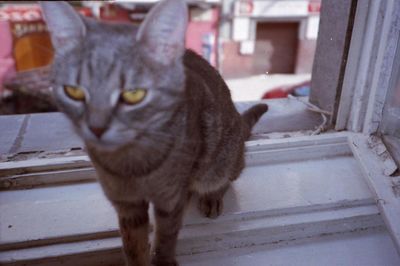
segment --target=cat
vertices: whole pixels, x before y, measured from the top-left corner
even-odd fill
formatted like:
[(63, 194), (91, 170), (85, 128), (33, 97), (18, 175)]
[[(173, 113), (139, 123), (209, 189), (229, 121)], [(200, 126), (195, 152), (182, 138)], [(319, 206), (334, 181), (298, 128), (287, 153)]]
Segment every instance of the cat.
[[(224, 194), (232, 181), (238, 177), (244, 167), (244, 143), (250, 135), (251, 128), (268, 108), (265, 104), (255, 105), (241, 115), (237, 112), (231, 99), (228, 87), (216, 70), (205, 60), (194, 52), (185, 48), (185, 34), (187, 25), (188, 11), (184, 0), (163, 0), (151, 9), (140, 26), (106, 23), (84, 18), (77, 14), (70, 5), (64, 2), (42, 2), (41, 7), (51, 35), (51, 39), (56, 52), (52, 67), (52, 88), (58, 107), (71, 121), (74, 128), (83, 140), (89, 156), (95, 168), (103, 191), (117, 212), (125, 257), (126, 265), (178, 265), (175, 256), (176, 244), (186, 203), (192, 194), (197, 195), (199, 211), (209, 218), (216, 218), (222, 211)], [(149, 202), (153, 202), (156, 225), (155, 237), (151, 253), (148, 242), (149, 222), (148, 212)]]

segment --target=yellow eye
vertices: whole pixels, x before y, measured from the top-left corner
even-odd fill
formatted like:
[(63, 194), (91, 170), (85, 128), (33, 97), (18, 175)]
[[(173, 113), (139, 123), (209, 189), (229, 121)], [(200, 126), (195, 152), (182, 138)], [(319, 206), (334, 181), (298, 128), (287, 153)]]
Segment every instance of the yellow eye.
[(146, 94), (146, 89), (138, 88), (137, 89), (130, 91), (123, 91), (121, 94), (121, 101), (125, 103), (126, 104), (132, 105), (136, 104), (140, 102), (145, 98)]
[(77, 87), (72, 86), (68, 85), (64, 85), (64, 90), (67, 96), (74, 100), (79, 101), (84, 101), (85, 99), (85, 94), (83, 90)]

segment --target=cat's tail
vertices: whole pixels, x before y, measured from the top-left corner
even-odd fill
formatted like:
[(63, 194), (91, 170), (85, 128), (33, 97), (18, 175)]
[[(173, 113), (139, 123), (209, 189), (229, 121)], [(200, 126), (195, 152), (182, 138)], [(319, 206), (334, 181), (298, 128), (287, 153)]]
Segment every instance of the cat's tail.
[(247, 140), (250, 136), (252, 128), (263, 114), (268, 111), (268, 105), (266, 104), (258, 104), (254, 106), (253, 106), (247, 110), (242, 114), (242, 118), (244, 122), (245, 137)]

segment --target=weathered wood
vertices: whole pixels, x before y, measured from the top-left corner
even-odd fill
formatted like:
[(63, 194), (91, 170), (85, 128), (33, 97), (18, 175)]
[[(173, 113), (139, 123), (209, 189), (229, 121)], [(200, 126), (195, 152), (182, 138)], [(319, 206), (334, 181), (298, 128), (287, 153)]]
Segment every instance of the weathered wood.
[[(375, 230), (383, 227), (376, 206), (365, 206), (356, 208), (329, 210), (320, 212), (296, 214), (292, 215), (268, 216), (242, 221), (226, 221), (222, 223), (214, 222), (214, 223), (185, 226), (180, 233), (177, 251), (177, 256), (198, 254), (212, 252), (219, 252), (235, 248), (240, 248), (261, 245), (266, 248), (270, 248), (284, 244), (288, 245), (293, 242), (297, 243), (326, 235), (339, 235), (350, 232), (370, 230)], [(113, 261), (109, 262), (113, 265), (120, 260), (122, 256), (120, 248), (121, 244), (120, 238), (105, 238), (81, 242), (57, 244), (46, 246), (28, 248), (11, 252), (7, 251), (0, 252), (2, 265), (21, 265), (26, 262), (30, 264), (51, 262), (55, 265), (71, 265), (75, 262), (88, 260), (87, 265), (96, 265), (102, 260), (98, 259), (104, 256), (113, 255)]]
[(351, 155), (351, 152), (347, 143), (342, 143), (340, 144), (332, 144), (309, 146), (298, 147), (294, 148), (280, 149), (271, 149), (267, 151), (258, 151), (250, 152), (246, 153), (246, 165), (250, 166), (266, 164), (282, 163), (290, 161), (294, 161), (311, 160), (320, 158), (324, 158), (326, 159), (331, 157)]
[[(354, 150), (353, 134), (345, 133), (330, 134), (287, 139), (259, 140), (246, 143), (248, 164), (241, 176), (228, 191), (225, 197), (224, 211), (218, 219), (212, 220), (202, 217), (192, 202), (189, 207), (184, 218), (184, 226), (180, 233), (178, 247), (178, 255), (219, 253), (240, 248), (260, 247), (271, 248), (303, 243), (311, 240), (315, 241), (330, 236), (354, 235), (361, 231), (366, 232), (384, 228), (382, 219), (372, 194), (364, 179), (359, 162), (350, 155), (361, 153)], [(67, 184), (49, 187), (38, 187), (27, 190), (13, 190), (0, 192), (0, 265), (75, 265), (83, 262), (87, 265), (115, 265), (121, 262), (121, 243), (119, 238), (115, 212), (104, 196), (98, 183), (87, 183)], [(26, 178), (32, 180), (34, 176), (44, 180), (59, 176), (63, 179), (68, 179), (68, 172), (73, 169), (75, 158), (71, 157), (54, 160), (37, 160), (25, 162)], [(85, 179), (84, 173), (90, 173), (91, 168), (78, 168), (73, 171)], [(88, 162), (83, 156), (78, 161), (85, 166)], [(391, 260), (395, 261), (396, 257), (391, 256)], [(11, 169), (17, 169), (12, 163)], [(373, 163), (367, 167), (374, 167)]]
[(21, 161), (0, 162), (0, 177), (22, 174), (33, 173), (55, 170), (73, 169), (86, 167), (90, 167), (91, 165), (90, 159), (85, 155), (80, 156), (65, 156), (52, 158), (40, 159), (33, 159)]
[(70, 169), (58, 171), (42, 172), (27, 174), (15, 175), (3, 177), (0, 178), (0, 190), (23, 189), (45, 186), (65, 184), (71, 183), (86, 182), (92, 182), (96, 180), (97, 176), (94, 168), (81, 168), (77, 169)]
[(389, 0), (379, 1), (365, 0), (367, 1), (358, 1), (353, 34), (350, 48), (348, 64), (346, 68), (345, 77), (340, 100), (338, 118), (336, 126), (336, 130), (347, 129), (356, 132), (363, 132), (366, 134), (372, 134), (377, 131), (382, 119), (382, 112), (386, 96), (391, 84), (391, 77), (394, 64), (399, 32), (398, 25), (399, 17), (398, 12), (400, 5), (398, 1)]
[[(243, 171), (242, 175), (227, 192), (225, 201), (224, 212), (219, 220), (245, 219), (262, 215), (277, 215), (320, 210), (328, 208), (340, 208), (344, 206), (358, 206), (362, 204), (370, 204), (371, 195), (363, 180), (355, 160), (348, 155), (329, 158), (321, 158), (304, 161), (295, 161), (291, 160), (284, 163), (249, 166)], [(0, 192), (0, 210), (2, 214), (0, 228), (0, 247), (16, 245), (34, 245), (35, 241), (48, 241), (52, 243), (62, 240), (65, 236), (74, 235), (89, 235), (93, 233), (113, 230), (117, 228), (114, 211), (106, 199), (97, 183), (88, 183), (20, 190)], [(194, 207), (188, 209), (185, 224), (211, 223), (209, 219), (203, 218)], [(289, 157), (292, 150), (287, 151)], [(331, 169), (328, 173), (325, 169)]]
[(397, 164), (397, 165), (400, 169), (400, 137), (396, 137), (388, 135), (383, 135), (385, 136), (382, 136), (384, 142), (388, 149), (388, 150)]
[(294, 245), (284, 242), (273, 248), (258, 246), (249, 248), (229, 250), (222, 252), (209, 253), (196, 255), (192, 255), (178, 258), (181, 265), (188, 266), (201, 266), (208, 265), (229, 266), (233, 265), (238, 266), (292, 265), (301, 266), (319, 265), (332, 266), (340, 265), (345, 266), (361, 265), (366, 266), (396, 266), (400, 265), (400, 259), (397, 257), (390, 238), (386, 232), (378, 231), (370, 231), (348, 234), (327, 236), (320, 238), (312, 238)]
[(400, 66), (399, 62), (400, 56), (399, 50), (400, 44), (400, 26), (400, 1), (389, 0), (383, 10), (380, 10), (380, 16), (384, 19), (380, 30), (382, 37), (377, 41), (379, 45), (375, 67), (373, 74), (372, 86), (369, 101), (371, 102), (367, 107), (363, 132), (365, 134), (375, 134), (378, 130), (383, 133), (395, 135), (400, 124), (398, 122), (400, 116), (392, 115), (394, 112), (390, 109), (394, 107), (391, 100), (396, 94), (396, 90), (399, 91), (397, 84)]
[(400, 256), (400, 198), (396, 197), (395, 192), (393, 189), (393, 177), (385, 175), (385, 164), (380, 156), (373, 152), (371, 148), (368, 144), (368, 137), (360, 135), (354, 135), (351, 139), (351, 147), (355, 157), (359, 162), (364, 175), (369, 186), (374, 195), (377, 204), (381, 212), (388, 229), (395, 244), (398, 252)]
[(274, 149), (281, 148), (293, 148), (316, 145), (332, 144), (336, 144), (347, 143), (349, 133), (345, 132), (333, 132), (319, 135), (311, 136), (306, 135), (293, 137), (283, 138), (262, 139), (250, 141), (246, 141), (246, 151), (254, 151)]
[[(56, 152), (74, 149), (75, 148), (83, 148), (83, 144), (81, 140), (73, 130), (69, 120), (61, 113), (37, 113), (39, 114), (20, 115), (0, 116), (0, 150), (1, 160), (3, 160), (10, 156), (23, 153), (35, 153), (43, 151), (50, 152)], [(19, 123), (14, 123), (9, 121), (20, 120), (22, 121)]]
[(340, 96), (340, 101), (338, 106), (338, 110), (335, 127), (336, 130), (342, 130), (346, 129), (349, 117), (355, 89), (358, 85), (360, 76), (365, 69), (366, 64), (360, 61), (371, 59), (363, 54), (363, 52), (365, 46), (369, 45), (369, 42), (364, 42), (364, 38), (366, 38), (366, 29), (368, 16), (368, 12), (370, 5), (370, 0), (366, 0), (361, 4), (357, 5), (350, 45), (349, 49), (349, 53), (343, 80), (342, 89)]
[[(84, 156), (65, 156), (52, 158), (38, 159), (32, 159), (21, 161), (0, 162), (0, 191), (4, 190), (29, 188), (67, 183), (86, 182), (95, 181), (96, 175), (88, 157)], [(352, 155), (347, 142), (347, 133), (333, 133), (312, 137), (306, 136), (290, 138), (261, 140), (251, 141), (246, 142), (246, 162), (248, 166), (266, 163), (273, 163), (286, 162), (292, 160), (305, 160), (314, 159), (322, 157), (326, 158), (335, 156), (346, 155)]]

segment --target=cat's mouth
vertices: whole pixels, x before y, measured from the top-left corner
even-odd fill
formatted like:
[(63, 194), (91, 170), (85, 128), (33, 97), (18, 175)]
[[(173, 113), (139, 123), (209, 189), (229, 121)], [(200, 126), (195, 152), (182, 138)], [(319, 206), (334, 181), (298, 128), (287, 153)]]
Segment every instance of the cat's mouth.
[(119, 149), (134, 142), (138, 141), (137, 137), (139, 137), (133, 132), (122, 132), (118, 134), (117, 132), (110, 131), (107, 135), (106, 133), (100, 138), (98, 138), (92, 134), (83, 138), (86, 144), (91, 146), (94, 147), (99, 150), (110, 151), (114, 151)]
[(109, 131), (111, 130), (102, 130), (104, 131), (99, 134), (100, 133), (90, 129), (85, 125), (80, 128), (80, 134), (82, 138), (86, 144), (99, 149), (111, 151), (109, 150), (115, 150), (124, 145), (125, 144), (122, 140), (121, 142), (122, 137), (113, 136), (112, 132)]
[(112, 151), (116, 150), (124, 145), (125, 143), (118, 142), (112, 141), (106, 139), (100, 138), (96, 138), (90, 137), (92, 138), (86, 138), (84, 139), (87, 145), (89, 145), (98, 149), (108, 151)]

